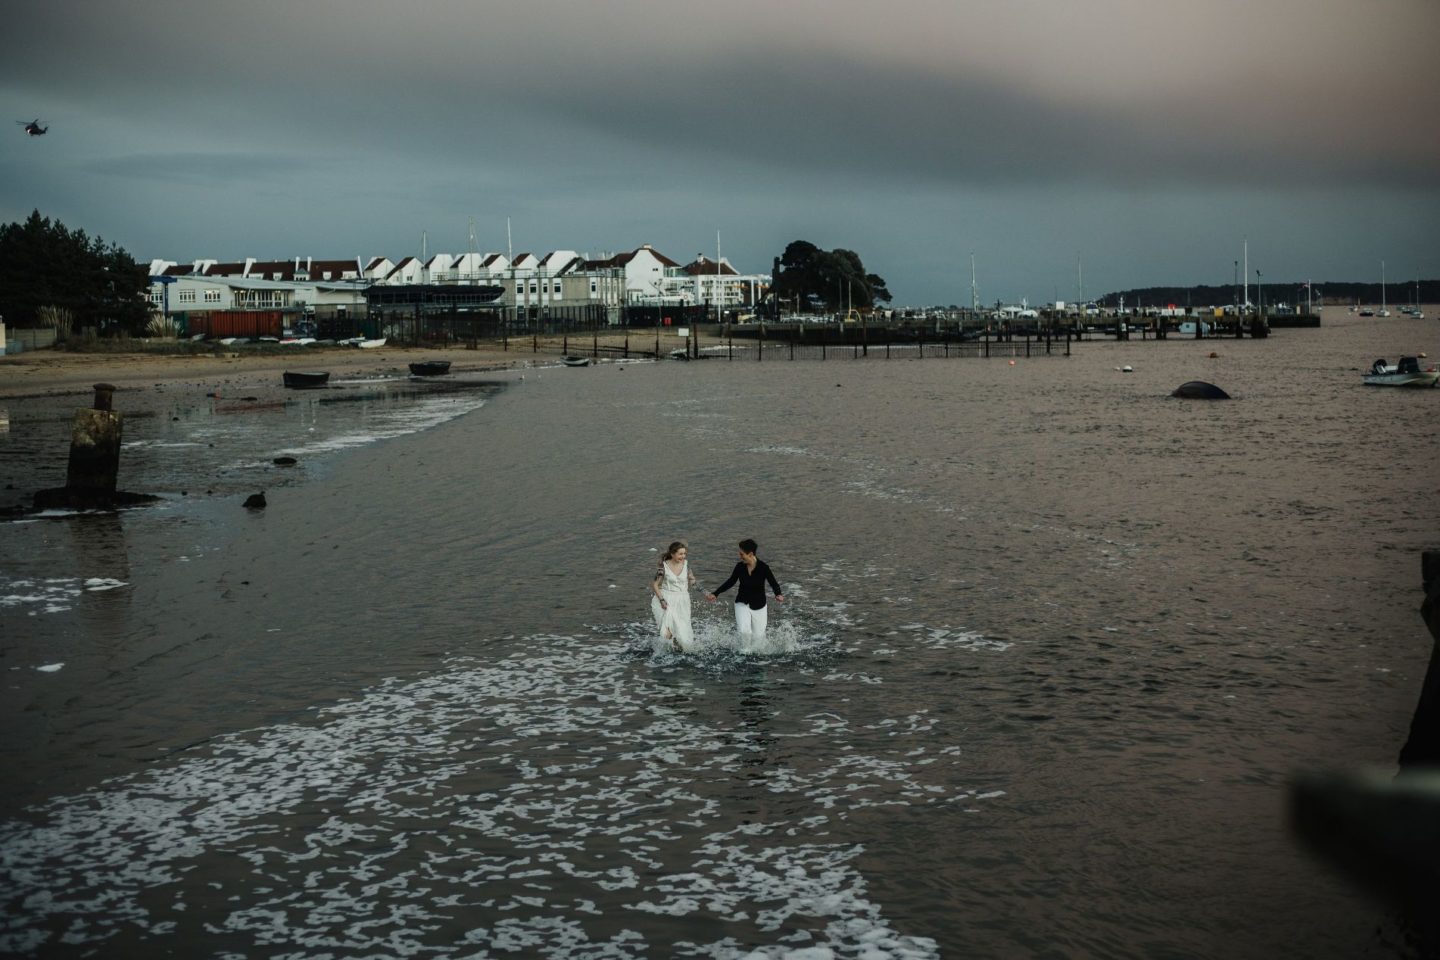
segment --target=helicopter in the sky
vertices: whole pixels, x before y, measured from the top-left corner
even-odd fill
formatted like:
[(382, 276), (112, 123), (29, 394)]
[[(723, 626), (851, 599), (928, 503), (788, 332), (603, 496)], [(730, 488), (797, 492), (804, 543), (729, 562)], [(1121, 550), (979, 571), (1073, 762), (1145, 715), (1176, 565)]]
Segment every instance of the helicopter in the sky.
[(29, 122), (23, 121), (16, 121), (16, 123), (22, 126), (26, 134), (33, 137), (43, 135), (47, 133), (48, 127), (41, 124), (45, 122), (37, 118)]

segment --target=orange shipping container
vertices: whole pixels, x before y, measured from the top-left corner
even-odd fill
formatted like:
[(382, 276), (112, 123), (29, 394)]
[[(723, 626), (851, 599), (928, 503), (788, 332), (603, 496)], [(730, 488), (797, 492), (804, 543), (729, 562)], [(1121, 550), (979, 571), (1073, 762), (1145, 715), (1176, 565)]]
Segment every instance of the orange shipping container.
[(203, 334), (209, 339), (218, 339), (228, 337), (244, 337), (248, 338), (269, 337), (280, 338), (283, 330), (283, 319), (280, 311), (269, 311), (227, 310), (204, 313), (193, 313), (189, 314), (188, 327), (192, 334)]

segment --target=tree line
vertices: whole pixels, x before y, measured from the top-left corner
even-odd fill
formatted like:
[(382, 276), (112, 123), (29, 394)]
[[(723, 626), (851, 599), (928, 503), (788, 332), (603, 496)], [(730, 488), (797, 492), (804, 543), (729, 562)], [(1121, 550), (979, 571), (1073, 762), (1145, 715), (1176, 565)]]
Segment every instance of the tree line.
[[(1244, 288), (1238, 283), (1233, 287), (1228, 285), (1158, 286), (1110, 292), (1096, 300), (1103, 306), (1116, 306), (1122, 296), (1127, 306), (1222, 306), (1244, 298)], [(1382, 284), (1378, 282), (1311, 281), (1311, 297), (1332, 304), (1380, 304), (1382, 299)], [(1413, 280), (1385, 283), (1383, 294), (1386, 302), (1391, 305), (1411, 303), (1417, 299), (1422, 304), (1440, 303), (1440, 280)], [(1304, 304), (1306, 298), (1305, 281), (1263, 281), (1265, 303), (1286, 303), (1297, 306)], [(1248, 284), (1251, 304), (1259, 303), (1257, 284), (1252, 278)]]
[(867, 272), (859, 255), (854, 251), (842, 248), (826, 251), (807, 241), (797, 240), (787, 245), (783, 254), (774, 260), (771, 293), (764, 307), (771, 317), (785, 312), (842, 313), (848, 310), (867, 311), (892, 299), (884, 279), (873, 273)]
[(101, 237), (89, 237), (83, 229), (71, 230), (59, 221), (44, 217), (36, 209), (25, 221), (0, 225), (0, 318), (13, 327), (62, 326), (69, 328), (93, 328), (104, 334), (142, 334), (149, 318), (148, 267), (137, 264), (130, 254), (116, 244), (107, 244)]

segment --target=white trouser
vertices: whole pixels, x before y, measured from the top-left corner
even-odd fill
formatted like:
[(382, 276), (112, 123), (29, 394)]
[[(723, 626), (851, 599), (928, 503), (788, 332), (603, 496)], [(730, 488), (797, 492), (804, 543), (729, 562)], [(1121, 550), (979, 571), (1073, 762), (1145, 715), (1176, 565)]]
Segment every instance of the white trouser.
[(736, 625), (742, 641), (747, 641), (757, 645), (764, 642), (768, 619), (768, 605), (759, 609), (751, 609), (746, 603), (736, 603), (734, 606)]

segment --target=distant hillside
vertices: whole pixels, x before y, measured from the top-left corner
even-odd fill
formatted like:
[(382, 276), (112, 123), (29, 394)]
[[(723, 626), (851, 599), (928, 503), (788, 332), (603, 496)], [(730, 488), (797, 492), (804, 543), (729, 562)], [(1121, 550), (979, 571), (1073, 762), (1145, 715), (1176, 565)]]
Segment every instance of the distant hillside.
[[(1139, 288), (1108, 293), (1096, 301), (1102, 305), (1117, 306), (1122, 295), (1127, 306), (1217, 306), (1231, 303), (1234, 295), (1230, 285), (1196, 285), (1186, 287), (1180, 286)], [(1313, 281), (1314, 295), (1331, 304), (1377, 304), (1381, 302), (1381, 283), (1363, 282)], [(1305, 299), (1304, 282), (1273, 282), (1266, 280), (1264, 284), (1265, 303), (1294, 303)], [(1411, 303), (1416, 299), (1417, 281), (1388, 282), (1385, 286), (1385, 301), (1391, 305)], [(1418, 285), (1418, 301), (1423, 304), (1440, 303), (1440, 280), (1419, 280)], [(1252, 304), (1259, 301), (1255, 282), (1249, 284), (1249, 294)]]

